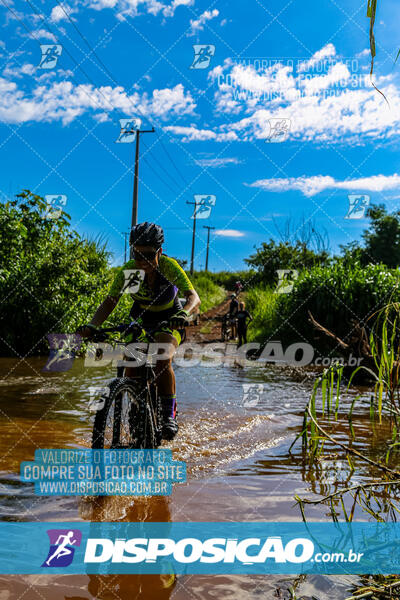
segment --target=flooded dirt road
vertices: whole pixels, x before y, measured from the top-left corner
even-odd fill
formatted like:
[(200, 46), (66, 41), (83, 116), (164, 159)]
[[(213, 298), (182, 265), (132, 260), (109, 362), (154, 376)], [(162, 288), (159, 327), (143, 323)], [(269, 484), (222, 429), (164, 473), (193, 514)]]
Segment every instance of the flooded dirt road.
[[(272, 367), (250, 366), (195, 366), (191, 368), (176, 367), (180, 430), (171, 447), (174, 459), (187, 461), (187, 483), (175, 484), (171, 497), (138, 498), (108, 497), (103, 498), (39, 497), (34, 495), (33, 486), (19, 481), (19, 465), (21, 461), (33, 460), (36, 448), (82, 448), (90, 446), (93, 415), (89, 410), (89, 386), (101, 386), (116, 374), (113, 368), (84, 368), (83, 359), (75, 360), (73, 367), (65, 373), (42, 373), (44, 359), (35, 358), (24, 361), (1, 359), (0, 414), (2, 435), (0, 439), (0, 509), (3, 520), (40, 521), (298, 521), (302, 518), (294, 500), (295, 494), (308, 497), (326, 492), (330, 482), (304, 468), (299, 447), (290, 456), (287, 449), (300, 429), (303, 410), (310, 395), (312, 380), (296, 381), (289, 378), (286, 372)], [(133, 576), (0, 576), (0, 600), (57, 600), (108, 599), (131, 600), (137, 598), (211, 599), (223, 596), (233, 599), (290, 598), (284, 591), (292, 578), (273, 576)], [(298, 583), (298, 598), (328, 600), (346, 598), (353, 578), (310, 576)], [(243, 385), (252, 382), (262, 383), (264, 388), (258, 402), (248, 406), (243, 400)], [(330, 520), (325, 506), (309, 508), (308, 517), (313, 520)], [(365, 424), (365, 440), (371, 435)], [(361, 423), (358, 439), (363, 439)], [(277, 595), (277, 588), (281, 588), (282, 596)]]

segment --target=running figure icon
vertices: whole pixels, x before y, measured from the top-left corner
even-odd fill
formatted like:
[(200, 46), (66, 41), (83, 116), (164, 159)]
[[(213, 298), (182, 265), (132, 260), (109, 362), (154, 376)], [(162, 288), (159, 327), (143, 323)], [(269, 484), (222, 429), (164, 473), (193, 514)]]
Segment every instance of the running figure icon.
[(72, 529), (56, 530), (47, 530), (50, 541), (50, 546), (47, 557), (41, 567), (65, 567), (71, 564), (73, 559), (76, 547), (80, 546), (82, 538), (82, 534), (80, 530)]
[[(72, 539), (74, 535), (74, 531), (69, 531), (67, 535), (60, 535), (56, 542), (57, 548), (55, 551), (46, 562), (47, 565), (50, 566), (50, 562), (57, 557), (61, 558), (63, 556), (69, 555), (73, 553), (71, 549), (66, 546), (70, 545), (74, 545), (77, 541), (77, 540)], [(60, 540), (64, 540), (61, 543)]]

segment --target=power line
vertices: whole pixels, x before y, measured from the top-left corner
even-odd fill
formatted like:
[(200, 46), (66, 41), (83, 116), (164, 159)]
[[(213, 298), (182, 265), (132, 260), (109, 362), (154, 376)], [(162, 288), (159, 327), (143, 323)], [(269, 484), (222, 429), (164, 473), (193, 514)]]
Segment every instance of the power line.
[[(96, 89), (96, 85), (91, 78), (86, 72), (83, 68), (80, 63), (79, 64), (69, 51), (67, 47), (63, 45), (63, 49), (72, 60), (75, 64), (82, 72), (92, 85)], [(57, 37), (48, 25), (46, 19), (40, 14), (36, 8), (31, 2), (30, 0), (26, 0), (32, 9), (41, 19), (44, 25), (47, 30), (53, 37), (57, 39)], [(104, 95), (99, 88), (99, 90), (104, 99), (111, 105), (112, 109), (114, 108), (111, 103)], [(32, 30), (30, 33), (33, 34)], [(5, 0), (1, 0), (2, 2)], [(35, 37), (36, 41), (38, 41)]]
[(188, 182), (187, 181), (184, 177), (169, 153), (166, 148), (166, 147), (163, 142), (161, 137), (157, 134), (158, 139), (160, 142), (166, 154), (176, 170), (180, 176), (187, 187), (189, 186)]
[[(110, 70), (99, 56), (95, 50), (91, 45), (87, 39), (82, 33), (71, 17), (65, 10), (62, 4), (58, 2), (57, 3), (66, 15), (68, 19), (85, 43), (91, 52), (99, 62), (102, 68), (114, 84), (118, 86), (119, 85), (117, 81), (113, 75)], [(150, 120), (141, 110), (139, 106), (134, 106), (135, 110), (142, 116), (142, 118), (148, 121), (153, 128), (154, 126)], [(127, 99), (133, 107), (132, 101), (127, 94)]]
[(180, 190), (180, 185), (176, 180), (162, 164), (151, 150), (147, 145), (143, 143), (143, 144), (152, 158), (158, 165), (171, 179), (176, 186), (177, 186), (178, 190)]
[(142, 156), (142, 160), (144, 160), (149, 167), (153, 172), (169, 189), (175, 196), (176, 192), (170, 185), (168, 181), (167, 181), (158, 173), (157, 172), (151, 164), (146, 158), (145, 156)]
[(85, 43), (91, 52), (96, 58), (104, 70), (113, 82), (116, 83), (111, 73), (108, 68), (104, 63), (95, 50), (90, 44), (86, 37), (83, 35), (73, 20), (70, 15), (65, 9), (63, 4), (57, 2), (57, 4), (61, 9), (64, 13), (71, 24)]
[[(113, 76), (111, 72), (98, 55), (85, 36), (84, 36), (61, 4), (58, 1), (57, 3), (66, 15), (68, 19), (92, 53), (96, 58), (115, 85), (119, 85)], [(175, 194), (176, 192), (154, 169), (148, 162), (145, 157), (142, 157), (160, 180)], [(26, 0), (29, 4), (42, 20), (47, 30), (55, 37), (56, 37), (51, 29), (47, 24), (44, 18), (35, 8), (29, 0)], [(153, 160), (159, 164), (159, 165), (178, 187), (179, 191), (179, 184), (161, 164), (156, 157), (152, 155)], [(66, 48), (67, 53), (82, 71), (95, 88), (96, 86), (89, 76), (77, 62)], [(150, 120), (143, 113), (139, 107), (135, 107), (135, 109), (142, 117), (150, 122)], [(111, 103), (105, 97), (99, 89), (101, 94), (109, 103), (112, 109), (114, 109)], [(148, 149), (146, 144), (144, 144), (148, 152), (152, 152)], [(127, 96), (130, 103), (132, 103), (128, 95)]]
[[(67, 18), (91, 52), (100, 64), (102, 68), (115, 85), (118, 85), (118, 83), (108, 68), (91, 45), (84, 34), (80, 30), (71, 17), (70, 13), (66, 11), (64, 7), (61, 3), (57, 2), (57, 4), (65, 14)], [(160, 136), (157, 134), (164, 151), (186, 186), (189, 185), (167, 150)], [(161, 163), (145, 144), (146, 150), (152, 154), (152, 158), (174, 183), (180, 191), (180, 185)], [(50, 34), (56, 37), (54, 33), (48, 25), (45, 19), (37, 10), (30, 0), (27, 0), (28, 3), (35, 12), (42, 20), (46, 28)], [(68, 55), (81, 70), (93, 86), (95, 89), (96, 86), (92, 79), (70, 53), (66, 47), (65, 50)], [(143, 114), (139, 106), (134, 106), (135, 110), (146, 120), (151, 123), (150, 119)], [(159, 178), (175, 194), (176, 192), (164, 180), (161, 176), (154, 171)], [(110, 101), (109, 101), (99, 89), (99, 91), (102, 96), (110, 105), (113, 110), (114, 108)], [(130, 105), (132, 102), (127, 95)]]

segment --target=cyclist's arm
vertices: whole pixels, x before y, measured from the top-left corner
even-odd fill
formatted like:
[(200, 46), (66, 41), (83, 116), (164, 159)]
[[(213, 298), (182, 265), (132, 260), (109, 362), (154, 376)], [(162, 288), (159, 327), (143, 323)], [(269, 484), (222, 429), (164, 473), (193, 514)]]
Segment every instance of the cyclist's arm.
[(183, 269), (177, 262), (176, 260), (169, 257), (163, 256), (163, 265), (164, 271), (170, 281), (174, 283), (182, 292), (186, 299), (184, 310), (190, 314), (202, 303), (190, 280)]
[(114, 309), (120, 299), (125, 280), (123, 267), (117, 271), (110, 289), (108, 295), (96, 311), (90, 323), (96, 327), (101, 326)]
[(111, 313), (113, 311), (119, 300), (120, 296), (117, 297), (108, 295), (106, 298), (98, 308), (90, 322), (90, 324), (96, 327), (101, 326)]
[(184, 295), (186, 299), (186, 304), (185, 302), (184, 310), (188, 312), (188, 314), (191, 314), (201, 303), (200, 299), (197, 293), (193, 288), (192, 290), (188, 290), (184, 292)]

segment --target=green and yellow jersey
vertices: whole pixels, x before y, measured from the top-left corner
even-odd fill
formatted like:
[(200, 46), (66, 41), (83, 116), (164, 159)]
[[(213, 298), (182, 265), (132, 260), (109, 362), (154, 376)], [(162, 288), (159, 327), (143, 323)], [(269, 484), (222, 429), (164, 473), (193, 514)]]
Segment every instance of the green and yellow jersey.
[[(146, 277), (135, 287), (135, 291), (130, 294), (134, 302), (131, 313), (134, 318), (141, 317), (155, 319), (158, 317), (163, 321), (167, 314), (172, 314), (181, 307), (178, 298), (178, 289), (182, 293), (195, 289), (185, 272), (175, 259), (162, 254), (159, 259), (159, 264), (156, 273), (156, 280), (153, 290), (149, 286)], [(116, 272), (114, 280), (109, 291), (109, 296), (118, 297), (124, 292), (131, 273), (138, 269), (136, 262), (133, 258), (127, 262)]]

